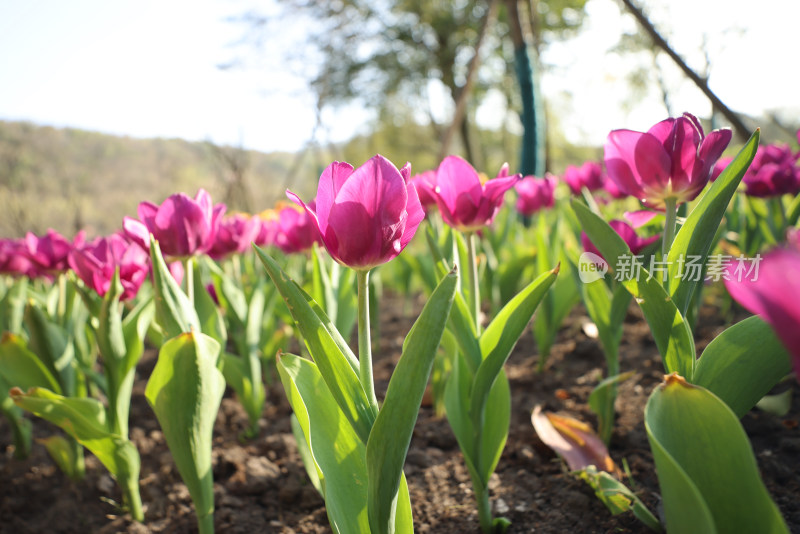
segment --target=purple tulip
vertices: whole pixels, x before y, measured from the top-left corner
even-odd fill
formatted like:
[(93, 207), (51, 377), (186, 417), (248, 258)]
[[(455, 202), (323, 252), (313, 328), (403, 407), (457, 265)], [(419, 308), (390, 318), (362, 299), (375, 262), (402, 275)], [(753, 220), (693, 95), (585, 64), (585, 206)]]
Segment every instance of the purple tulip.
[(357, 270), (366, 271), (396, 257), (412, 239), (425, 214), (418, 197), (416, 188), (409, 184), (410, 167), (408, 163), (399, 171), (390, 161), (380, 155), (376, 155), (357, 169), (345, 162), (333, 162), (321, 175), (314, 207), (304, 203), (293, 193), (286, 191), (289, 197), (303, 207), (312, 218), (327, 250), (336, 261)]
[(694, 199), (709, 181), (713, 166), (727, 146), (732, 136), (730, 129), (713, 130), (706, 137), (699, 122), (692, 114), (685, 113), (682, 117), (666, 119), (653, 126), (648, 132), (637, 132), (629, 130), (615, 130), (610, 133), (605, 144), (605, 162), (608, 175), (621, 190), (639, 199), (651, 208), (664, 209), (665, 199), (674, 198), (677, 204)]
[(149, 251), (149, 234), (152, 234), (159, 243), (163, 255), (175, 258), (182, 258), (208, 252), (214, 243), (220, 219), (225, 211), (225, 204), (213, 205), (208, 191), (200, 189), (194, 199), (182, 193), (174, 194), (169, 197), (159, 206), (149, 202), (140, 203), (137, 211), (140, 221), (126, 216), (123, 221), (124, 232), (133, 240)]
[(551, 208), (554, 204), (554, 191), (557, 184), (557, 177), (550, 175), (544, 178), (537, 178), (533, 176), (527, 176), (520, 180), (515, 186), (518, 196), (516, 208), (519, 213), (525, 216), (529, 216), (538, 211), (544, 208)]
[(16, 277), (23, 276), (32, 278), (36, 276), (36, 271), (33, 264), (28, 255), (25, 242), (21, 239), (0, 239), (0, 273), (4, 274), (8, 274)]
[(478, 173), (468, 162), (457, 156), (448, 156), (442, 161), (437, 170), (435, 194), (436, 202), (443, 219), (448, 225), (463, 232), (469, 232), (481, 229), (491, 223), (502, 205), (505, 193), (521, 179), (521, 175), (508, 176), (508, 168), (507, 164), (502, 167), (496, 178), (482, 184)]
[(580, 195), (584, 186), (590, 191), (595, 191), (603, 188), (606, 178), (600, 163), (591, 161), (587, 161), (580, 167), (573, 165), (568, 165), (565, 171), (563, 178), (574, 195)]
[(222, 218), (219, 222), (219, 225), (216, 233), (214, 242), (208, 253), (213, 259), (221, 259), (231, 254), (238, 253), (240, 254), (250, 249), (252, 243), (257, 239), (262, 227), (260, 219), (256, 216), (252, 216), (239, 213)]
[(747, 310), (762, 317), (764, 321), (770, 324), (792, 357), (796, 375), (800, 380), (800, 302), (800, 230), (794, 230), (789, 234), (787, 246), (768, 252), (760, 261), (757, 271), (748, 269), (744, 277), (736, 274), (737, 262), (732, 262), (725, 277), (725, 284), (732, 297)]
[[(320, 233), (314, 218), (305, 211), (292, 205), (286, 205), (279, 210), (274, 239), (274, 243), (286, 254), (298, 253), (310, 249), (315, 242), (321, 243)], [(309, 203), (310, 209), (315, 210), (314, 203)]]
[(30, 232), (26, 234), (23, 241), (26, 254), (32, 265), (32, 273), (36, 276), (48, 277), (68, 270), (67, 258), (72, 248), (84, 246), (84, 232), (79, 232), (72, 242), (68, 240), (56, 231), (49, 229), (45, 235), (40, 237)]
[(436, 204), (436, 196), (435, 192), (436, 184), (436, 171), (430, 170), (413, 176), (410, 181), (416, 188), (419, 199), (421, 204), (426, 211), (432, 206)]
[(122, 300), (128, 300), (134, 297), (150, 272), (149, 256), (146, 250), (121, 233), (116, 233), (106, 238), (99, 238), (92, 242), (71, 251), (68, 258), (69, 265), (79, 278), (89, 287), (103, 297), (110, 288), (115, 270), (119, 268), (120, 281), (123, 288)]
[[(633, 255), (637, 255), (648, 246), (656, 241), (661, 237), (657, 235), (647, 238), (643, 238), (639, 237), (634, 228), (627, 223), (621, 220), (613, 220), (608, 223), (615, 231), (627, 244)], [(601, 253), (588, 237), (585, 232), (581, 232), (581, 241), (585, 251), (603, 257)]]
[(786, 194), (797, 194), (800, 190), (800, 168), (796, 164), (800, 153), (794, 154), (789, 146), (768, 145), (759, 147), (753, 161), (741, 181), (745, 184), (745, 195), (764, 198), (778, 196)]
[(603, 190), (610, 195), (613, 199), (621, 199), (626, 198), (629, 196), (626, 192), (621, 190), (615, 182), (606, 176), (603, 186)]
[(276, 210), (272, 209), (267, 209), (258, 214), (260, 225), (259, 231), (254, 241), (255, 244), (260, 247), (274, 245), (278, 229), (278, 216)]

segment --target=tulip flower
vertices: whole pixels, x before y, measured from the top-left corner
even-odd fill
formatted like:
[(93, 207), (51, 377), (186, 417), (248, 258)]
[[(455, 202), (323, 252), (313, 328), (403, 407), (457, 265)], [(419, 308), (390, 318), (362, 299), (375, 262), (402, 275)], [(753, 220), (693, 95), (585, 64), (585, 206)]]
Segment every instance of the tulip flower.
[(0, 273), (15, 276), (35, 277), (36, 272), (30, 259), (26, 252), (26, 247), (24, 241), (19, 239), (0, 239)]
[(278, 226), (278, 216), (276, 210), (272, 209), (269, 209), (259, 213), (258, 218), (260, 222), (260, 228), (254, 242), (257, 246), (270, 246), (274, 244)]
[(443, 220), (452, 227), (468, 234), (491, 224), (503, 201), (504, 194), (521, 179), (520, 173), (509, 177), (507, 164), (502, 167), (496, 178), (482, 184), (478, 173), (468, 162), (457, 156), (448, 156), (439, 165), (436, 176), (435, 199)]
[(116, 233), (106, 238), (99, 238), (92, 242), (71, 251), (68, 258), (69, 265), (79, 278), (89, 287), (103, 297), (109, 289), (116, 269), (119, 269), (120, 282), (123, 288), (122, 301), (134, 298), (149, 273), (149, 256), (145, 250), (139, 246), (134, 244), (123, 233)]
[(149, 233), (158, 241), (163, 254), (175, 258), (184, 258), (194, 255), (208, 252), (214, 244), (220, 219), (225, 211), (225, 204), (213, 205), (208, 191), (200, 189), (194, 199), (182, 193), (174, 194), (169, 197), (159, 206), (149, 202), (140, 203), (137, 211), (140, 221), (126, 216), (123, 221), (124, 231), (132, 240), (149, 251)]
[(525, 216), (529, 216), (543, 208), (548, 208), (554, 206), (554, 192), (557, 181), (556, 177), (552, 176), (548, 176), (544, 178), (537, 178), (532, 176), (528, 176), (517, 182), (515, 188), (518, 194), (516, 208), (519, 213)]
[(792, 356), (795, 373), (800, 380), (800, 301), (798, 297), (800, 293), (800, 230), (796, 229), (789, 232), (786, 246), (771, 251), (762, 258), (757, 269), (748, 269), (746, 273), (737, 272), (738, 262), (733, 262), (729, 265), (727, 274), (724, 278), (726, 287), (733, 298), (746, 309), (759, 316), (773, 327), (777, 335)]
[(714, 182), (729, 164), (732, 162), (733, 158), (731, 157), (727, 157), (723, 158), (720, 158), (715, 164), (712, 170), (712, 173), (710, 178), (710, 182)]
[(613, 180), (609, 179), (607, 175), (603, 185), (603, 190), (610, 195), (613, 199), (621, 199), (625, 198), (629, 196), (626, 192), (622, 191)]
[(27, 233), (23, 240), (26, 255), (32, 264), (32, 272), (39, 276), (48, 276), (66, 271), (68, 267), (67, 258), (70, 251), (75, 247), (81, 247), (84, 243), (84, 232), (79, 232), (72, 243), (56, 231), (49, 229), (45, 235), (40, 237), (30, 232)]
[(580, 167), (573, 165), (568, 165), (565, 171), (563, 178), (574, 195), (580, 195), (583, 188), (585, 187), (590, 191), (595, 191), (603, 188), (606, 178), (601, 165), (597, 162), (587, 161)]
[(303, 207), (312, 219), (328, 252), (340, 263), (360, 271), (369, 270), (394, 258), (404, 249), (414, 235), (424, 215), (416, 189), (409, 184), (410, 165), (406, 164), (400, 171), (383, 156), (377, 155), (357, 169), (345, 162), (334, 162), (321, 174), (316, 200), (316, 208), (306, 204), (292, 192), (286, 191), (289, 197)]
[(650, 208), (664, 209), (667, 202), (677, 204), (693, 200), (708, 183), (713, 166), (727, 146), (732, 136), (730, 129), (714, 130), (706, 136), (697, 118), (688, 113), (678, 118), (669, 118), (656, 124), (647, 132), (637, 132), (629, 130), (615, 130), (610, 133), (605, 144), (605, 162), (608, 175), (621, 190), (641, 200)]
[(221, 259), (233, 253), (242, 253), (250, 249), (251, 245), (257, 238), (262, 228), (260, 218), (238, 213), (220, 219), (214, 242), (208, 253), (213, 259)]
[(759, 148), (753, 161), (741, 181), (746, 185), (745, 194), (751, 196), (762, 198), (780, 196), (786, 194), (797, 194), (800, 190), (800, 168), (796, 164), (800, 153), (794, 154), (789, 146), (767, 145)]
[[(321, 242), (319, 230), (314, 218), (305, 211), (297, 208), (293, 205), (286, 205), (279, 209), (277, 223), (275, 227), (274, 243), (286, 254), (290, 254), (304, 251), (312, 247), (315, 242)], [(313, 210), (315, 206), (310, 202), (309, 207)]]
[(427, 211), (429, 207), (436, 204), (435, 190), (436, 186), (436, 171), (429, 170), (412, 177), (410, 181), (416, 188), (419, 199), (422, 206)]
[[(630, 249), (633, 255), (637, 255), (648, 246), (658, 240), (660, 236), (656, 235), (648, 238), (643, 238), (638, 236), (633, 226), (622, 220), (613, 220), (608, 223), (623, 239)], [(581, 232), (581, 241), (585, 251), (603, 257), (601, 253), (588, 237), (585, 232)]]

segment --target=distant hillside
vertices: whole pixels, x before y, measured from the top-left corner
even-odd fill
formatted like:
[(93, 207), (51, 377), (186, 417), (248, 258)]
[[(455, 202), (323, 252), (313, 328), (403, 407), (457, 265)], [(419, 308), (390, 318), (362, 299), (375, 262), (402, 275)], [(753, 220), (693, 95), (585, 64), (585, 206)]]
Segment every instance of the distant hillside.
[[(34, 125), (29, 123), (0, 121), (0, 237), (19, 237), (29, 230), (40, 234), (52, 227), (70, 238), (79, 229), (86, 229), (90, 236), (103, 235), (119, 229), (124, 215), (135, 216), (138, 203), (146, 199), (158, 204), (171, 193), (184, 192), (192, 196), (202, 187), (210, 192), (215, 202), (227, 201), (229, 208), (257, 212), (273, 206), (276, 200), (285, 198), (284, 191), (287, 186), (303, 194), (313, 194), (319, 174), (318, 165), (288, 153), (263, 153), (176, 139), (138, 139), (114, 136), (68, 128), (62, 129)], [(244, 190), (238, 187), (236, 176), (243, 177)]]

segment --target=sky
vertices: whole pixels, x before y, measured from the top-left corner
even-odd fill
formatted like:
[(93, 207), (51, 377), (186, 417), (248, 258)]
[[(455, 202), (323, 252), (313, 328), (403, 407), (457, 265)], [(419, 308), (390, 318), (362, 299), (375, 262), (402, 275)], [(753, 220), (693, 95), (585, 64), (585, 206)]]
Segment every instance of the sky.
[[(253, 0), (104, 1), (100, 0), (0, 0), (0, 120), (25, 120), (40, 124), (72, 127), (136, 137), (176, 137), (235, 145), (265, 151), (295, 151), (308, 141), (314, 126), (314, 100), (301, 79), (281, 67), (280, 43), (273, 44), (271, 68), (258, 70), (219, 69), (218, 64), (228, 62), (237, 54), (233, 46), (242, 35), (242, 28), (225, 20), (253, 7)], [(755, 116), (769, 110), (785, 110), (793, 121), (800, 122), (800, 107), (794, 38), (800, 18), (800, 0), (763, 0), (757, 4), (744, 0), (672, 0), (668, 2), (647, 1), (648, 10), (669, 32), (670, 41), (691, 63), (703, 64), (699, 49), (704, 33), (712, 56), (710, 86), (732, 109)], [(561, 121), (571, 141), (600, 144), (608, 131), (615, 128), (646, 129), (667, 114), (656, 94), (627, 110), (624, 105), (631, 100), (624, 77), (627, 59), (607, 53), (622, 31), (634, 31), (636, 23), (630, 16), (622, 16), (615, 0), (588, 0), (588, 22), (580, 36), (550, 48), (543, 60), (559, 66), (542, 79), (543, 91), (564, 115)], [(711, 106), (666, 59), (661, 62), (667, 82), (674, 87), (673, 111), (707, 115)], [(363, 129), (369, 114), (355, 106), (323, 115), (329, 140), (340, 141)], [(492, 109), (484, 109), (479, 116), (492, 116)], [(259, 3), (269, 9), (271, 1)]]

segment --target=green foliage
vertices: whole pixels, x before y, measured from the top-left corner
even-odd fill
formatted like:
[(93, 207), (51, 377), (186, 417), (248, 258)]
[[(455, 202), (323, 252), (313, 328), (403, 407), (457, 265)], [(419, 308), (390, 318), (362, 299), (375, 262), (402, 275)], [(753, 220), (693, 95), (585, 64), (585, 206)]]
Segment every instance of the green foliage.
[(435, 290), (406, 338), (399, 363), (391, 378), (383, 407), (379, 412), (369, 403), (367, 394), (359, 381), (359, 364), (321, 307), (279, 268), (272, 258), (256, 247), (269, 276), (285, 300), (302, 334), (314, 362), (292, 355), (279, 356), (278, 369), (307, 447), (304, 462), (308, 469), (313, 463), (312, 480), (316, 478), (324, 496), (331, 524), (336, 532), (414, 532), (408, 490), (402, 470), (419, 408), (454, 297), (457, 281), (454, 274), (447, 276)]
[(177, 336), (166, 342), (159, 352), (158, 360), (145, 389), (145, 395), (158, 420), (168, 446), (182, 479), (188, 488), (197, 513), (199, 530), (202, 534), (214, 532), (213, 518), (214, 502), (211, 462), (213, 427), (225, 388), (225, 379), (216, 366), (220, 348), (218, 343), (204, 334), (189, 332)]
[(653, 391), (645, 409), (645, 424), (653, 453), (662, 494), (666, 527), (670, 533), (784, 533), (789, 531), (759, 476), (758, 467), (747, 437), (736, 416), (725, 403), (704, 388), (686, 383), (682, 378), (672, 375)]

